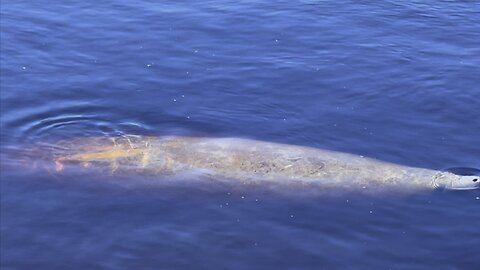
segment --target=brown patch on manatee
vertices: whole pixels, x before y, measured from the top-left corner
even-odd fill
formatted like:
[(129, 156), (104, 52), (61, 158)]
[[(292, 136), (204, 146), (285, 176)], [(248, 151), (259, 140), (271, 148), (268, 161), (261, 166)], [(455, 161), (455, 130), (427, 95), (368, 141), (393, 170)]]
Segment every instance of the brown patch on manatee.
[[(112, 173), (119, 169), (123, 160), (128, 160), (131, 158), (137, 158), (141, 157), (138, 164), (144, 167), (149, 163), (148, 146), (148, 141), (144, 142), (140, 144), (134, 141), (127, 137), (123, 138), (109, 138), (107, 139), (112, 145), (105, 147), (105, 144), (100, 143), (105, 140), (101, 138), (97, 141), (89, 142), (92, 144), (86, 145), (85, 152), (76, 154), (60, 156), (54, 159), (55, 169), (58, 172), (63, 171), (65, 167), (65, 163), (79, 163), (82, 167), (86, 168), (94, 163), (109, 163)], [(82, 142), (77, 142), (72, 145), (77, 146), (82, 145)]]

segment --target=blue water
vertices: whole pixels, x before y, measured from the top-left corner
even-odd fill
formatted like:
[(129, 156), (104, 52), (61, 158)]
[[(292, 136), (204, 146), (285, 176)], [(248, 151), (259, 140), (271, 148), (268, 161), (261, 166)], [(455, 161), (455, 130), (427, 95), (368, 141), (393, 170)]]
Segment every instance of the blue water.
[(0, 267), (6, 269), (479, 269), (480, 203), (478, 191), (452, 192), (433, 191), (410, 194), (368, 194), (337, 191), (319, 193), (294, 190), (280, 193), (268, 188), (231, 185), (205, 187), (187, 183), (156, 185), (156, 180), (130, 176), (117, 180), (111, 175), (78, 175), (66, 178), (51, 171), (26, 170), (25, 162), (35, 168), (35, 155), (21, 164), (12, 161), (11, 149), (21, 150), (35, 144), (77, 137), (120, 135), (124, 134), (240, 137), (314, 147), (361, 155), (402, 165), (442, 170), (451, 167), (480, 167), (480, 5), (478, 1), (263, 1), (83, 1), (9, 1), (1, 0), (1, 79), (0, 84), (1, 156)]

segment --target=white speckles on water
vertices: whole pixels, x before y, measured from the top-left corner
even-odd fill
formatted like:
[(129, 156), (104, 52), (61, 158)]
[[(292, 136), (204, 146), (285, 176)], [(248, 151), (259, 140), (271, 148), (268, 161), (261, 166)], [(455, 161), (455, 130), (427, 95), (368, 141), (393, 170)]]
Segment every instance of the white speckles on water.
[(26, 67), (24, 66), (21, 68), (24, 70), (26, 70)]

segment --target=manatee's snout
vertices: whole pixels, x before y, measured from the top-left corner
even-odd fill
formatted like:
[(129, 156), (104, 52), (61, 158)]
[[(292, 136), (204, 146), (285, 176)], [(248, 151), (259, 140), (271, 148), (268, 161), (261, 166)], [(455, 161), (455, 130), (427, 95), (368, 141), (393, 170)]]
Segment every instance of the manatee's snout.
[(446, 187), (447, 189), (456, 190), (466, 190), (479, 189), (480, 187), (480, 176), (472, 175), (466, 175), (468, 176), (463, 175), (459, 175), (456, 179), (452, 180), (451, 185)]

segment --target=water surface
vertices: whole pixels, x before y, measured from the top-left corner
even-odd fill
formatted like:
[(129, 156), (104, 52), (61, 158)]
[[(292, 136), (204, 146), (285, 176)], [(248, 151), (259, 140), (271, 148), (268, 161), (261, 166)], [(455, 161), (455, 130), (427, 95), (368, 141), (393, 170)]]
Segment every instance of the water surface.
[(188, 135), (222, 137), (240, 137), (314, 147), (361, 155), (402, 165), (440, 170), (451, 167), (480, 167), (480, 88), (480, 4), (475, 1), (262, 1), (102, 1), (98, 3), (71, 1), (1, 1), (1, 107), (1, 220), (0, 262), (2, 269), (275, 269), (474, 269), (480, 267), (478, 256), (480, 233), (479, 191), (368, 194), (337, 191), (317, 192), (295, 189), (281, 193), (266, 187), (243, 187), (235, 184), (215, 186), (196, 185), (194, 178), (175, 184), (158, 184), (166, 179), (90, 174), (65, 177), (50, 170), (33, 169), (36, 156), (19, 163), (9, 153), (24, 150), (34, 144), (44, 144), (75, 137), (133, 134), (146, 135)]

